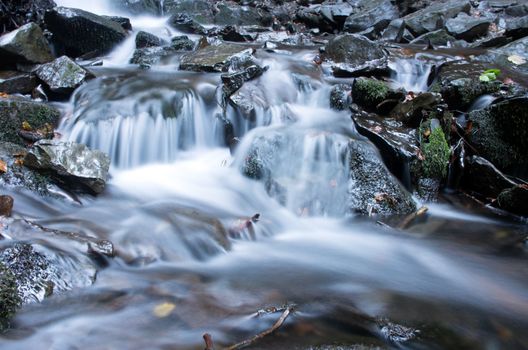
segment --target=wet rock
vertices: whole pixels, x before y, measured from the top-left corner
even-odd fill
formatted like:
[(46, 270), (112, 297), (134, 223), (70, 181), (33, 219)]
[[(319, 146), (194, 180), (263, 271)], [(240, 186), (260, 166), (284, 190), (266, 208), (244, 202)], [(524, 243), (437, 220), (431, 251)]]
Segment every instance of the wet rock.
[(163, 10), (165, 14), (176, 15), (185, 14), (193, 20), (201, 24), (213, 24), (216, 10), (215, 11), (214, 2), (206, 0), (165, 0), (164, 3)]
[(398, 120), (399, 120), (410, 126), (418, 126), (422, 120), (424, 115), (424, 111), (430, 111), (436, 108), (438, 104), (442, 101), (442, 97), (440, 94), (428, 92), (424, 92), (415, 95), (412, 99), (407, 99), (398, 103), (395, 108), (391, 111), (390, 115)]
[(53, 58), (50, 47), (40, 27), (34, 23), (29, 23), (15, 30), (0, 37), (0, 65), (4, 65), (8, 63), (18, 62), (33, 63), (43, 63), (51, 61)]
[(524, 185), (520, 185), (509, 189), (507, 189), (500, 193), (494, 205), (499, 208), (521, 216), (528, 216), (528, 186)]
[(437, 119), (431, 119), (420, 124), (419, 133), (419, 140), (421, 152), (423, 159), (421, 166), (421, 172), (423, 178), (441, 181), (447, 177), (447, 170), (450, 158), (451, 152), (450, 148), (447, 142), (446, 137)]
[(508, 16), (518, 17), (527, 16), (528, 14), (528, 4), (519, 4), (517, 5), (509, 6), (509, 7), (505, 9), (505, 14), (510, 15)]
[(253, 65), (248, 67), (242, 71), (226, 74), (222, 74), (221, 78), (223, 85), (222, 89), (225, 97), (226, 98), (230, 96), (243, 86), (245, 82), (249, 81), (261, 76), (268, 68), (263, 68), (257, 65)]
[(178, 13), (171, 16), (168, 21), (168, 24), (172, 27), (183, 33), (194, 34), (205, 35), (209, 32), (203, 26), (185, 13)]
[(516, 39), (528, 36), (528, 15), (525, 16), (520, 18), (513, 19), (509, 19), (506, 23), (506, 26), (505, 35), (513, 38)]
[(146, 69), (150, 69), (154, 65), (156, 65), (163, 61), (166, 58), (174, 55), (176, 50), (171, 47), (146, 47), (148, 48), (135, 49), (133, 56), (130, 60), (130, 64), (138, 64), (141, 68)]
[[(312, 215), (326, 214), (331, 216), (357, 213), (386, 215), (412, 212), (416, 207), (411, 197), (385, 167), (375, 149), (368, 142), (350, 139), (349, 137), (329, 131), (321, 133), (301, 129), (296, 126), (280, 130), (267, 131), (256, 135), (242, 157), (241, 172), (247, 176), (263, 182), (269, 194), (291, 210)], [(311, 155), (304, 152), (307, 143), (314, 146), (319, 145), (321, 152)]]
[(269, 12), (264, 9), (246, 6), (232, 5), (227, 2), (221, 2), (216, 5), (214, 19), (214, 23), (218, 25), (233, 25), (246, 26), (250, 25), (271, 26), (272, 22), (272, 18)]
[(398, 43), (402, 42), (404, 32), (405, 28), (405, 22), (401, 19), (396, 19), (392, 21), (391, 21), (383, 33), (381, 39), (385, 41), (395, 42)]
[(0, 195), (0, 216), (4, 216), (8, 217), (11, 216), (13, 206), (14, 202), (13, 198), (10, 196), (4, 195)]
[(403, 18), (407, 26), (415, 36), (421, 35), (427, 32), (438, 30), (443, 28), (447, 20), (455, 17), (462, 12), (469, 14), (471, 7), (469, 0), (450, 0), (445, 2), (435, 2), (423, 9), (412, 13)]
[(248, 66), (253, 64), (252, 54), (253, 50), (245, 47), (232, 44), (223, 43), (219, 45), (213, 45), (202, 48), (194, 52), (184, 55), (181, 60), (180, 67), (181, 70), (186, 70), (202, 72), (226, 72), (231, 66), (241, 67)]
[(58, 121), (61, 113), (56, 109), (46, 104), (33, 101), (21, 98), (13, 97), (9, 98), (0, 98), (0, 141), (5, 141), (15, 143), (21, 145), (25, 145), (22, 139), (18, 136), (18, 132), (22, 127), (23, 122), (27, 122), (32, 128), (41, 128), (48, 124), (54, 126)]
[(514, 72), (519, 72), (524, 74), (528, 74), (528, 37), (524, 37), (504, 46), (488, 51), (488, 53), (477, 57), (477, 59), (491, 64), (494, 66), (502, 66), (507, 67)]
[(410, 42), (412, 44), (433, 45), (433, 47), (442, 46), (451, 46), (455, 43), (457, 39), (449, 34), (446, 30), (440, 29), (435, 31), (429, 32), (419, 36)]
[(51, 62), (40, 66), (35, 72), (38, 78), (54, 93), (66, 95), (70, 94), (94, 75), (82, 67), (66, 56), (63, 56)]
[(170, 43), (171, 48), (177, 51), (193, 51), (196, 45), (193, 41), (186, 36), (178, 36), (176, 37), (171, 38), (171, 45)]
[(402, 183), (409, 190), (412, 185), (412, 178), (416, 178), (418, 174), (412, 174), (413, 167), (412, 165), (418, 161), (419, 148), (418, 141), (415, 129), (406, 127), (400, 122), (396, 120), (388, 118), (383, 118), (370, 114), (358, 113), (352, 116), (357, 129), (360, 134), (368, 138), (379, 149), (385, 164), (389, 169)]
[(241, 116), (247, 120), (254, 121), (256, 116), (255, 114), (257, 109), (264, 109), (268, 107), (267, 99), (264, 92), (260, 87), (250, 81), (249, 83), (245, 83), (242, 87), (230, 96), (228, 102)]
[(330, 93), (330, 107), (336, 110), (345, 110), (349, 108), (352, 102), (351, 93), (352, 88), (351, 85), (343, 84), (339, 84), (333, 86)]
[(16, 94), (14, 93), (25, 94), (29, 93), (38, 85), (35, 77), (33, 74), (21, 72), (13, 71), (0, 71), (0, 91), (9, 94)]
[[(295, 16), (295, 20), (309, 28), (315, 28), (322, 32), (327, 32), (331, 33), (336, 30), (340, 30), (342, 26), (332, 20), (331, 10), (322, 11), (322, 6), (314, 6), (312, 7), (302, 7), (297, 9)], [(286, 26), (291, 28), (291, 22)]]
[(2, 5), (0, 15), (0, 34), (17, 29), (26, 24), (31, 22), (35, 23), (39, 26), (43, 24), (43, 17), (45, 12), (56, 6), (53, 0), (13, 0), (11, 1), (2, 1)]
[(325, 57), (333, 62), (332, 66), (334, 75), (349, 77), (385, 72), (387, 68), (387, 54), (379, 44), (371, 41), (363, 36), (355, 34), (344, 34), (336, 37), (328, 42), (325, 49)]
[(118, 23), (98, 15), (78, 9), (62, 7), (58, 7), (53, 10), (46, 13), (45, 17), (45, 21), (48, 28), (53, 34), (53, 41), (58, 51), (62, 52), (71, 57), (78, 57), (89, 53), (102, 54), (107, 53), (126, 38), (126, 32)]
[(39, 302), (51, 294), (69, 290), (76, 287), (84, 287), (92, 284), (95, 279), (95, 268), (92, 266), (83, 266), (79, 263), (75, 264), (75, 259), (66, 255), (60, 256), (39, 246), (26, 243), (15, 243), (0, 252), (0, 261), (12, 274), (15, 278), (18, 294), (23, 303)]
[(504, 171), (515, 174), (517, 169), (521, 169), (527, 166), (528, 162), (528, 129), (527, 125), (528, 117), (528, 97), (518, 97), (505, 100), (491, 105), (484, 109), (474, 111), (469, 113), (469, 119), (472, 123), (472, 128), (470, 139), (475, 148), (480, 152), (480, 154)]
[(11, 318), (15, 315), (15, 313), (22, 301), (19, 296), (17, 288), (16, 279), (12, 272), (2, 263), (0, 261), (0, 332), (9, 327), (9, 322)]
[(137, 33), (135, 41), (137, 49), (151, 47), (162, 46), (163, 44), (163, 40), (156, 36), (150, 33), (144, 32), (146, 31), (141, 31)]
[(258, 38), (258, 33), (253, 33), (243, 30), (239, 27), (233, 26), (226, 26), (219, 31), (218, 34), (222, 39), (222, 40), (236, 42), (249, 42), (254, 41)]
[(485, 82), (480, 81), (479, 77), (489, 66), (476, 63), (454, 62), (442, 65), (438, 74), (439, 91), (450, 109), (459, 110), (465, 110), (480, 96), (487, 94), (492, 94), (499, 91), (501, 85), (499, 81)]
[(133, 14), (140, 15), (148, 14), (155, 15), (160, 15), (162, 10), (161, 7), (161, 2), (158, 0), (118, 0), (113, 2), (123, 9)]
[(102, 17), (110, 20), (119, 24), (124, 30), (128, 31), (132, 31), (132, 25), (129, 18), (117, 16), (102, 16)]
[(509, 179), (490, 162), (483, 158), (478, 156), (471, 156), (466, 159), (462, 185), (466, 189), (476, 192), (483, 196), (491, 198), (497, 198), (502, 191), (516, 186), (516, 183)]
[(26, 153), (25, 148), (15, 144), (0, 141), (0, 160), (6, 164), (6, 171), (0, 174), (0, 184), (7, 188), (19, 188), (24, 190), (28, 190), (43, 196), (47, 196), (50, 195), (48, 188), (51, 181), (48, 177), (33, 172), (23, 166), (22, 160)]
[(491, 23), (491, 20), (484, 18), (477, 18), (470, 16), (462, 11), (457, 17), (453, 18), (447, 20), (445, 26), (448, 32), (456, 38), (468, 41), (472, 41), (478, 38), (487, 34), (489, 27)]
[(392, 1), (388, 0), (375, 0), (368, 2), (368, 6), (360, 11), (349, 16), (345, 21), (343, 30), (347, 32), (354, 33), (360, 32), (370, 28), (379, 33), (388, 26), (392, 20), (399, 18), (399, 11)]
[(108, 155), (100, 151), (88, 149), (85, 145), (72, 142), (65, 142), (54, 140), (43, 140), (34, 144), (24, 158), (24, 164), (28, 167), (51, 173), (55, 177), (62, 181), (70, 187), (81, 190), (86, 189), (92, 193), (98, 194), (102, 192), (106, 184), (110, 162)]

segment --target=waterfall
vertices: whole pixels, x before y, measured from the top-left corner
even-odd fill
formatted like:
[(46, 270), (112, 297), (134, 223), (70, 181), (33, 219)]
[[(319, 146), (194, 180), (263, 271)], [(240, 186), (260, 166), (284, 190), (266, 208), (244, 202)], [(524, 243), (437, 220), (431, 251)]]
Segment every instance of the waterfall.
[(396, 88), (404, 88), (406, 91), (421, 92), (428, 90), (428, 83), (432, 68), (432, 64), (413, 58), (415, 59), (398, 59), (389, 63), (389, 66), (392, 71), (392, 75), (393, 83)]

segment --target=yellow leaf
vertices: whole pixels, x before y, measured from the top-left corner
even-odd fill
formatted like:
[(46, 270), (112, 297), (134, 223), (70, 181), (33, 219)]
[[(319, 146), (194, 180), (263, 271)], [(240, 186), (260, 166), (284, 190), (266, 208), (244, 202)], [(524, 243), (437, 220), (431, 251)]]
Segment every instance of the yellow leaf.
[(169, 302), (165, 302), (160, 304), (159, 304), (154, 308), (153, 312), (155, 316), (160, 318), (164, 318), (170, 315), (175, 308), (175, 304)]
[(514, 64), (517, 65), (525, 64), (526, 63), (526, 59), (521, 56), (517, 55), (512, 55), (508, 57), (508, 61), (509, 61)]
[(0, 160), (0, 172), (3, 173), (7, 172), (7, 165), (4, 161)]
[(31, 131), (32, 129), (31, 124), (30, 126), (29, 122), (25, 121), (23, 121), (22, 125), (22, 129), (26, 131)]

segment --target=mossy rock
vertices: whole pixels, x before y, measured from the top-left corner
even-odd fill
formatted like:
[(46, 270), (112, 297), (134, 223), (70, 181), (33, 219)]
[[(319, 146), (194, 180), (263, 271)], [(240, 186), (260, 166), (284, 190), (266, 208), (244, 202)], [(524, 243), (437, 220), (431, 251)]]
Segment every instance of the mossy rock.
[(514, 170), (519, 167), (523, 167), (528, 164), (528, 97), (520, 97), (510, 99), (491, 105), (485, 109), (474, 111), (469, 114), (469, 119), (472, 123), (472, 130), (470, 135), (470, 139), (475, 148), (487, 159), (504, 171)]
[(18, 307), (21, 303), (21, 299), (18, 293), (16, 279), (14, 275), (4, 264), (0, 262), (0, 331), (6, 329), (9, 325), (9, 321), (14, 315)]
[(424, 178), (443, 180), (447, 175), (447, 165), (448, 167), (451, 152), (443, 131), (440, 126), (435, 127), (431, 127), (431, 122), (428, 121), (421, 124), (420, 129), (420, 138), (421, 148), (424, 159), (422, 163), (422, 173)]
[(352, 92), (353, 102), (371, 110), (375, 110), (376, 106), (388, 98), (390, 91), (389, 87), (383, 82), (375, 79), (359, 78), (354, 81)]
[(34, 129), (38, 129), (42, 128), (47, 124), (56, 125), (60, 117), (60, 113), (57, 109), (46, 104), (20, 98), (10, 97), (8, 98), (0, 98), (0, 141), (4, 141), (14, 143), (20, 145), (24, 145), (24, 141), (18, 136), (18, 131), (22, 128), (22, 124), (25, 120)]

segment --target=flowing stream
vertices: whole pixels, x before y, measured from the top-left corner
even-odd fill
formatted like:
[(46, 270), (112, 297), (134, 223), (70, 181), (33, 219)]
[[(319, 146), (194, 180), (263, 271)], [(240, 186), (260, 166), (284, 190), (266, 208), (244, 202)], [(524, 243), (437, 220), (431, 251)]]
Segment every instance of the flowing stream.
[[(389, 229), (371, 220), (346, 213), (344, 193), (350, 191), (341, 150), (348, 140), (369, 143), (355, 131), (348, 112), (335, 112), (329, 107), (330, 85), (312, 59), (317, 49), (295, 49), (291, 55), (257, 50), (256, 56), (269, 70), (258, 80), (246, 83), (256, 90), (254, 118), (246, 119), (229, 106), (224, 113), (217, 97), (220, 74), (177, 72), (177, 60), (144, 72), (127, 64), (133, 47), (131, 38), (106, 58), (103, 66), (92, 68), (97, 77), (77, 90), (65, 109), (60, 131), (63, 139), (78, 141), (108, 153), (112, 160), (111, 175), (106, 192), (96, 198), (82, 197), (68, 202), (38, 198), (23, 192), (14, 192), (16, 214), (48, 227), (113, 241), (118, 256), (100, 262), (101, 267), (93, 286), (55, 295), (39, 304), (25, 305), (16, 317), (13, 329), (0, 338), (1, 349), (203, 349), (202, 333), (210, 333), (217, 344), (234, 344), (270, 327), (281, 314), (265, 313), (256, 317), (257, 309), (295, 303), (295, 311), (278, 333), (257, 344), (254, 349), (314, 349), (335, 344), (362, 344), (378, 347), (418, 349), (431, 348), (519, 349), (528, 344), (528, 274), (525, 248), (507, 245), (526, 230), (524, 224), (509, 221), (457, 198), (446, 196), (440, 203), (431, 205), (427, 219), (414, 224), (405, 232)], [(264, 184), (242, 176), (240, 167), (253, 140), (278, 133), (287, 139), (273, 170), (288, 194), (283, 201), (268, 194)], [(411, 90), (425, 91), (431, 67), (408, 59), (393, 62), (398, 72), (393, 83)], [(231, 121), (235, 135), (242, 140), (233, 155), (224, 144), (225, 117)], [(162, 18), (143, 19), (144, 27), (168, 35)], [(33, 237), (47, 249), (60, 251), (60, 243), (51, 236)], [(243, 223), (258, 212), (260, 220), (249, 228)]]

